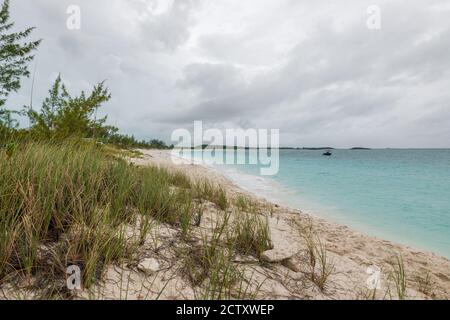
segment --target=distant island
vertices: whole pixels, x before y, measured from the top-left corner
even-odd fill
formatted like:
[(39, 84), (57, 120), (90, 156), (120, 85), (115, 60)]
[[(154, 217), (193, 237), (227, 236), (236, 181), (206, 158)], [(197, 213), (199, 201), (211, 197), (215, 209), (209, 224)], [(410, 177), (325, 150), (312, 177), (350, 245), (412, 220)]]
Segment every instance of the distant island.
[[(180, 147), (178, 148), (185, 149), (194, 149), (198, 150), (203, 149), (223, 149), (225, 150), (230, 149), (239, 150), (243, 149), (247, 150), (252, 149), (264, 149), (266, 148), (252, 147), (233, 146), (221, 145), (223, 146), (217, 145), (211, 145), (203, 144), (205, 145), (200, 145), (193, 147)], [(335, 150), (335, 148), (329, 147), (305, 147), (301, 148), (297, 147), (283, 147), (273, 148), (269, 146), (267, 149), (291, 150)]]
[[(223, 150), (231, 149), (238, 150), (243, 149), (247, 150), (252, 149), (261, 149), (258, 147), (241, 147), (241, 146), (211, 145), (203, 144), (205, 145), (200, 145), (193, 147), (181, 147), (181, 149), (225, 149)], [(278, 148), (273, 148), (273, 149), (286, 150), (309, 150), (313, 151), (332, 150), (336, 150), (336, 148), (330, 147), (301, 147), (303, 148), (297, 147), (280, 147)], [(372, 150), (371, 148), (361, 147), (353, 147), (348, 150)], [(272, 149), (270, 145), (267, 149)]]

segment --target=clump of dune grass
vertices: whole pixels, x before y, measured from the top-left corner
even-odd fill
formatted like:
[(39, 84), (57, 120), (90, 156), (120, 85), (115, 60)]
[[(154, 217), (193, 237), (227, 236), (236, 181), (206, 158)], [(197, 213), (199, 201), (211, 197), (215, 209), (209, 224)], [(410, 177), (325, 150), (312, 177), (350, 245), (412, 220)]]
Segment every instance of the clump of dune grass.
[(252, 255), (259, 257), (263, 252), (272, 248), (272, 246), (267, 218), (261, 215), (254, 213), (238, 212), (228, 241), (231, 241), (235, 249), (235, 251), (243, 255)]
[(258, 288), (253, 288), (251, 284), (251, 279), (247, 279), (244, 271), (240, 270), (236, 264), (234, 264), (231, 258), (232, 256), (230, 251), (222, 249), (215, 251), (210, 247), (204, 247), (189, 253), (191, 254), (187, 257), (186, 266), (195, 294), (196, 299), (208, 300), (249, 299), (254, 299), (257, 293)]
[(175, 171), (177, 172), (171, 173), (169, 174), (170, 183), (177, 186), (178, 187), (187, 189), (191, 189), (192, 187), (192, 183), (189, 177), (185, 174), (179, 171)]
[(394, 262), (391, 263), (392, 270), (389, 275), (389, 279), (393, 282), (396, 291), (396, 295), (399, 300), (404, 300), (407, 296), (407, 277), (402, 256), (397, 255)]
[(0, 277), (11, 271), (19, 271), (26, 275), (36, 274), (42, 267), (39, 258), (39, 246), (59, 242), (64, 236), (73, 235), (62, 249), (68, 258), (65, 264), (83, 264), (85, 285), (89, 285), (90, 281), (98, 266), (108, 262), (115, 254), (116, 247), (111, 244), (113, 240), (121, 237), (111, 230), (123, 222), (124, 215), (117, 210), (115, 201), (122, 198), (121, 190), (114, 190), (110, 183), (116, 173), (126, 170), (125, 165), (104, 160), (94, 151), (88, 151), (81, 147), (75, 146), (68, 147), (31, 144), (17, 147), (9, 162), (1, 161), (0, 204), (0, 236), (2, 240), (0, 246)]
[(233, 262), (232, 258), (236, 250), (233, 243), (224, 242), (222, 238), (226, 237), (227, 230), (230, 226), (230, 213), (225, 213), (223, 217), (216, 222), (212, 229), (210, 234), (204, 233), (199, 246), (191, 248), (184, 255), (184, 266), (186, 274), (192, 285), (197, 299), (211, 300), (234, 299), (254, 299), (259, 289), (259, 285), (255, 287), (251, 285), (252, 281), (246, 277), (245, 272), (241, 270)]
[(312, 227), (309, 227), (305, 232), (301, 232), (301, 235), (305, 241), (308, 264), (310, 268), (310, 279), (320, 290), (324, 291), (326, 287), (329, 278), (333, 273), (335, 268), (333, 262), (329, 258), (327, 254), (327, 249), (324, 243), (317, 237), (314, 234)]
[(229, 203), (228, 198), (226, 192), (223, 188), (219, 186), (215, 186), (215, 185), (208, 181), (200, 181), (195, 184), (194, 189), (194, 196), (198, 199), (202, 200), (206, 200), (215, 204), (219, 207), (218, 208), (225, 211), (229, 207)]
[(230, 213), (225, 213), (222, 218), (217, 220), (212, 228), (210, 236), (207, 232), (202, 234), (200, 246), (195, 246), (189, 250), (188, 254), (185, 257), (185, 264), (189, 280), (195, 286), (200, 285), (209, 275), (211, 271), (217, 266), (221, 252), (224, 248), (222, 247), (223, 237), (226, 233), (227, 228), (229, 225), (230, 217)]
[(86, 143), (97, 144), (97, 146), (101, 147), (102, 151), (104, 154), (112, 157), (131, 158), (141, 158), (143, 155), (143, 153), (137, 150), (123, 149), (118, 147), (118, 146), (111, 144), (104, 144), (100, 142), (97, 142), (93, 139), (83, 139)]
[[(253, 279), (253, 274), (247, 277), (244, 270), (240, 270), (238, 266), (233, 263), (230, 258), (225, 252), (221, 251), (221, 253), (218, 257), (213, 269), (210, 272), (210, 276), (197, 297), (203, 300), (228, 300), (232, 299), (241, 300), (250, 300), (255, 299), (261, 287), (262, 283), (258, 284)], [(253, 286), (251, 282), (255, 282)]]
[(190, 232), (195, 213), (197, 210), (197, 206), (193, 201), (191, 193), (183, 190), (177, 194), (176, 200), (179, 205), (177, 209), (178, 223), (181, 229), (181, 234), (184, 239), (187, 238)]
[(235, 201), (235, 205), (237, 209), (243, 211), (247, 211), (248, 209), (248, 198), (242, 195), (238, 195)]
[(165, 170), (153, 167), (139, 168), (127, 163), (95, 143), (66, 141), (62, 143), (18, 143), (15, 148), (0, 149), (0, 282), (13, 274), (26, 278), (66, 277), (65, 270), (68, 265), (78, 265), (82, 270), (82, 283), (87, 289), (99, 278), (105, 266), (130, 255), (133, 245), (127, 242), (125, 226), (131, 224), (139, 215), (141, 222), (139, 240), (141, 245), (151, 227), (151, 221), (158, 220), (181, 226), (185, 235), (195, 210), (192, 191), (185, 189), (191, 186), (188, 179), (180, 174), (173, 175)]
[(430, 297), (433, 293), (433, 283), (430, 272), (428, 271), (423, 274), (417, 274), (416, 277), (416, 281), (418, 285), (418, 291)]
[(333, 263), (330, 260), (327, 255), (327, 250), (325, 245), (319, 241), (318, 245), (317, 254), (317, 255), (319, 259), (319, 272), (318, 276), (315, 277), (316, 281), (315, 282), (321, 290), (325, 290), (326, 283), (327, 283), (329, 278), (334, 271), (335, 268)]
[(366, 290), (361, 290), (357, 293), (356, 300), (376, 300), (377, 298), (377, 289), (364, 289)]
[(258, 208), (258, 204), (252, 199), (249, 197), (245, 195), (239, 194), (236, 198), (234, 202), (235, 207), (240, 211), (247, 212), (257, 212)]

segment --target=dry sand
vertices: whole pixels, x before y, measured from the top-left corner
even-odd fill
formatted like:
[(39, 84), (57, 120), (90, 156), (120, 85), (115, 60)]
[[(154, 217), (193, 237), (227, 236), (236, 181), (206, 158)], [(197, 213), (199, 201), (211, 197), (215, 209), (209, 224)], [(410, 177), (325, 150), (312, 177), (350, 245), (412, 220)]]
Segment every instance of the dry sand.
[[(256, 299), (367, 299), (373, 291), (369, 290), (367, 284), (371, 276), (368, 272), (368, 267), (375, 266), (381, 269), (380, 287), (375, 293), (378, 299), (397, 298), (397, 291), (392, 271), (397, 256), (402, 256), (405, 268), (407, 280), (406, 299), (448, 299), (450, 295), (450, 261), (435, 254), (386, 241), (358, 233), (345, 226), (339, 225), (294, 209), (274, 204), (247, 192), (235, 185), (214, 169), (199, 165), (186, 164), (174, 165), (169, 152), (154, 150), (140, 150), (144, 156), (130, 161), (139, 166), (154, 165), (184, 172), (194, 180), (205, 179), (216, 182), (226, 189), (228, 197), (232, 199), (240, 195), (244, 195), (251, 198), (270, 210), (269, 226), (274, 249), (271, 254), (281, 256), (285, 260), (274, 263), (263, 263), (252, 257), (237, 257), (235, 262), (244, 268), (252, 285), (260, 287)], [(150, 274), (143, 272), (138, 261), (121, 266), (110, 266), (104, 276), (105, 281), (92, 291), (99, 295), (91, 293), (83, 296), (91, 298), (166, 299), (192, 299), (199, 298), (198, 294), (183, 276), (178, 254), (182, 250), (188, 249), (190, 245), (180, 240), (179, 231), (167, 225), (157, 225), (152, 231), (140, 253), (141, 264), (150, 261), (160, 264)], [(327, 248), (327, 257), (334, 267), (323, 291), (310, 280), (307, 250), (305, 241), (298, 229), (311, 226), (314, 233)], [(221, 213), (214, 205), (210, 204), (199, 228), (207, 228)]]

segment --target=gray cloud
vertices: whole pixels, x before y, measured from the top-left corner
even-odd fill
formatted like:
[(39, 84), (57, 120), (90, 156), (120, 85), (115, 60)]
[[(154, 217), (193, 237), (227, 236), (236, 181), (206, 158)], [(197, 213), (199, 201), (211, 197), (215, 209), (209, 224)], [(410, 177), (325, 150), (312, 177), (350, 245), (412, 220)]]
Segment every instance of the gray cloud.
[[(146, 9), (148, 14), (142, 22), (140, 27), (141, 37), (148, 47), (153, 50), (164, 49), (174, 50), (185, 43), (189, 39), (190, 35), (189, 29), (192, 22), (191, 15), (192, 11), (198, 7), (200, 1), (194, 0), (173, 0), (171, 5), (167, 11), (159, 14), (151, 14), (157, 6), (158, 1), (150, 1), (150, 6)], [(142, 13), (142, 7), (139, 11)]]
[[(104, 109), (111, 123), (143, 138), (156, 137), (168, 140), (172, 129), (191, 126), (193, 120), (204, 120), (206, 126), (280, 128), (284, 145), (333, 145), (339, 147), (358, 145), (377, 147), (450, 147), (450, 94), (448, 90), (450, 83), (450, 19), (450, 6), (444, 0), (381, 0), (382, 28), (378, 32), (366, 28), (366, 9), (373, 2), (364, 0), (325, 1), (263, 0), (246, 1), (232, 0), (174, 0), (170, 1), (154, 0), (60, 0), (12, 0), (12, 13), (18, 27), (33, 25), (37, 27), (36, 36), (45, 39), (37, 58), (35, 101), (41, 100), (58, 72), (62, 73), (72, 91), (86, 90), (96, 82), (106, 79), (114, 98)], [(82, 11), (82, 29), (77, 32), (65, 29), (66, 9), (69, 4), (78, 4)], [(29, 102), (30, 80), (25, 80), (22, 91), (9, 101), (17, 109)]]

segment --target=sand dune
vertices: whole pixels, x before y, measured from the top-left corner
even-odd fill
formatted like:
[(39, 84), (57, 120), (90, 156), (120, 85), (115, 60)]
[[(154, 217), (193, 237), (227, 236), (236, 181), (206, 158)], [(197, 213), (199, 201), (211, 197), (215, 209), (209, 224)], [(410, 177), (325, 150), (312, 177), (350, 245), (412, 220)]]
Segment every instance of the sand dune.
[[(277, 204), (271, 203), (239, 188), (214, 169), (197, 164), (189, 164), (173, 165), (169, 151), (141, 150), (143, 154), (142, 158), (130, 160), (137, 165), (155, 165), (184, 172), (194, 180), (207, 179), (219, 184), (225, 188), (229, 197), (234, 198), (244, 195), (270, 210), (268, 221), (274, 249), (266, 257), (270, 262), (259, 261), (248, 257), (241, 257), (235, 262), (242, 264), (252, 276), (250, 281), (261, 285), (256, 298), (291, 299), (366, 299), (375, 297), (379, 299), (397, 299), (399, 294), (408, 299), (448, 299), (450, 295), (450, 260), (434, 254), (361, 234), (352, 230), (345, 226), (335, 224), (320, 218)], [(303, 235), (306, 229), (311, 230), (314, 238), (321, 242), (326, 250), (327, 259), (331, 272), (323, 290), (310, 279), (310, 266), (308, 260), (308, 249)], [(168, 261), (163, 278), (173, 274), (173, 281), (166, 287), (166, 291), (161, 294), (161, 298), (182, 298), (195, 299), (195, 293), (184, 281), (173, 272), (175, 267), (170, 261), (176, 257), (168, 250), (164, 260)], [(398, 256), (402, 259), (405, 270), (406, 290), (401, 292), (402, 275), (396, 266)], [(211, 206), (204, 224), (217, 218), (218, 212)], [(171, 235), (170, 228), (161, 228), (165, 238), (174, 240), (175, 230)], [(142, 286), (143, 277), (139, 274), (136, 287)], [(377, 290), (370, 290), (375, 282), (379, 285)], [(163, 284), (162, 279), (154, 279), (153, 283)], [(110, 276), (117, 277), (118, 271), (114, 269)], [(146, 253), (151, 256), (151, 250)]]

